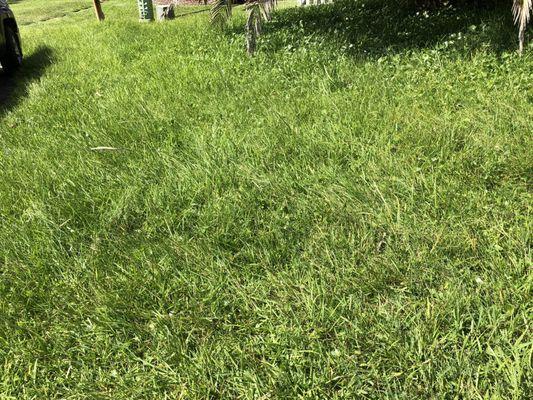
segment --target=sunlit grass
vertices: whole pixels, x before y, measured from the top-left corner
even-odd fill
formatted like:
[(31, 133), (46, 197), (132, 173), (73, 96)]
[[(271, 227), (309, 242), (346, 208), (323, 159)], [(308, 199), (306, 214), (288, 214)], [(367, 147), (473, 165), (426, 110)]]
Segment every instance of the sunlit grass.
[[(206, 13), (164, 23), (139, 24), (135, 1), (114, 0), (104, 3), (106, 22), (97, 24), (91, 10), (21, 27), (26, 57), (25, 69), (13, 80), (0, 79), (0, 398), (111, 398), (287, 398), (351, 399), (356, 398), (527, 398), (531, 391), (531, 307), (530, 210), (532, 109), (531, 104), (531, 51), (520, 58), (514, 54), (514, 40), (495, 14), (461, 14), (461, 22), (431, 25), (440, 35), (428, 41), (373, 35), (379, 24), (336, 31), (343, 2), (320, 9), (280, 11), (265, 32), (256, 58), (245, 57), (241, 15), (224, 31), (211, 29)], [(424, 26), (413, 15), (393, 28), (417, 38)], [(32, 22), (31, 11), (27, 0), (13, 6), (20, 20)], [(361, 12), (378, 21), (377, 13), (356, 8), (345, 17), (361, 22)], [(324, 19), (331, 21), (328, 30), (320, 30)], [(92, 151), (103, 145), (117, 150)], [(393, 27), (393, 19), (378, 22)]]

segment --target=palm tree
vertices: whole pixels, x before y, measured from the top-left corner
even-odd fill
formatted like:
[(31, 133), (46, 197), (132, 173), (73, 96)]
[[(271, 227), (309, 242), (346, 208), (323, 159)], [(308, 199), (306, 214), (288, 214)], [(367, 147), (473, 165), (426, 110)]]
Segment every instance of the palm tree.
[(533, 0), (513, 0), (513, 6), (512, 8), (515, 20), (519, 27), (519, 53), (522, 54), (524, 46), (526, 26), (529, 21), (531, 13), (533, 9)]
[[(245, 5), (244, 5), (247, 15), (245, 28), (246, 34), (246, 47), (248, 55), (254, 55), (256, 48), (257, 39), (261, 32), (262, 23), (266, 21), (270, 21), (272, 12), (277, 2), (276, 0), (245, 0)], [(232, 9), (235, 4), (233, 0), (215, 0), (211, 10), (211, 20), (217, 24), (223, 24), (232, 16)]]

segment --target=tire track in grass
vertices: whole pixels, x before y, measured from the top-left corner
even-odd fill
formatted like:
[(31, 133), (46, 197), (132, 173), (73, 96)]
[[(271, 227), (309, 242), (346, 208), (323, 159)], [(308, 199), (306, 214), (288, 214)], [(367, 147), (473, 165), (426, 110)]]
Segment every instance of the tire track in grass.
[(29, 26), (47, 22), (52, 20), (61, 19), (87, 10), (92, 9), (92, 6), (89, 6), (82, 8), (65, 13), (61, 15), (45, 18), (30, 22), (26, 22), (26, 23), (23, 22), (18, 25), (23, 26)]

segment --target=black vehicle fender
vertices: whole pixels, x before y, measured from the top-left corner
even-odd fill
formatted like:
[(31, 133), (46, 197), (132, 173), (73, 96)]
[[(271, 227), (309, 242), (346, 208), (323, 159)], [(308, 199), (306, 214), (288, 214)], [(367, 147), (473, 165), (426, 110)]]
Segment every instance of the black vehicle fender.
[(18, 26), (15, 19), (9, 16), (6, 17), (5, 15), (0, 15), (0, 28), (2, 31), (2, 35), (0, 35), (0, 55), (2, 55), (5, 51), (5, 45), (6, 27), (11, 27), (12, 29), (16, 34), (18, 38), (19, 41), (20, 39), (20, 35)]

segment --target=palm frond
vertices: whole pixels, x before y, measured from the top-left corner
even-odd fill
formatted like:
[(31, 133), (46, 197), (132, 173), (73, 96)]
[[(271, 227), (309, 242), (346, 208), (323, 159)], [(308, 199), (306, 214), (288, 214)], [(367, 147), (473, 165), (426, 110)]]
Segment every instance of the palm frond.
[(247, 18), (245, 27), (246, 37), (246, 46), (247, 54), (251, 56), (255, 53), (257, 39), (260, 34), (261, 28), (261, 20), (262, 16), (261, 11), (261, 4), (259, 0), (248, 0), (245, 5), (245, 9), (247, 13)]
[(226, 23), (229, 18), (231, 18), (233, 5), (234, 5), (233, 0), (215, 0), (211, 9), (211, 21), (216, 24), (222, 24)]
[(522, 54), (525, 40), (525, 33), (527, 25), (530, 19), (531, 13), (533, 10), (533, 0), (514, 0), (512, 9), (514, 17), (515, 24), (518, 24), (519, 28), (519, 52)]
[[(270, 21), (273, 9), (277, 3), (277, 0), (246, 0), (244, 8), (247, 14), (246, 25), (245, 23), (246, 41), (246, 47), (248, 55), (253, 55), (256, 48), (257, 39), (261, 32), (263, 21)], [(211, 9), (211, 21), (215, 24), (225, 24), (232, 15), (232, 9), (234, 5), (234, 0), (215, 0)]]
[(272, 16), (272, 12), (277, 2), (276, 0), (261, 0), (260, 3), (261, 13), (264, 20), (269, 21), (271, 20)]
[(514, 16), (515, 23), (517, 23), (521, 26), (525, 25), (529, 22), (530, 16), (533, 6), (533, 0), (514, 0), (513, 6), (512, 8)]

